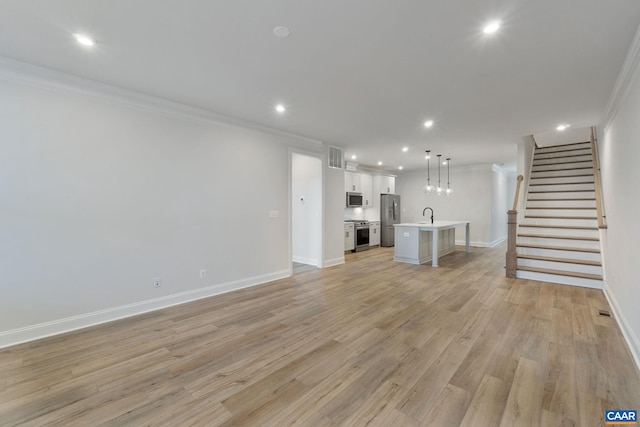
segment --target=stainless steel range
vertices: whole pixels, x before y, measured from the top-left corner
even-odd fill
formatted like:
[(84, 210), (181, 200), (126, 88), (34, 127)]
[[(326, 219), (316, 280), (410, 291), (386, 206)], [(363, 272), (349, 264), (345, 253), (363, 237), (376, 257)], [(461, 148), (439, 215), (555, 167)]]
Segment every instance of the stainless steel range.
[(354, 236), (355, 242), (355, 247), (354, 252), (357, 252), (369, 249), (369, 245), (370, 241), (369, 236), (369, 230), (370, 228), (369, 221), (365, 220), (350, 220), (346, 222), (353, 222), (355, 230)]

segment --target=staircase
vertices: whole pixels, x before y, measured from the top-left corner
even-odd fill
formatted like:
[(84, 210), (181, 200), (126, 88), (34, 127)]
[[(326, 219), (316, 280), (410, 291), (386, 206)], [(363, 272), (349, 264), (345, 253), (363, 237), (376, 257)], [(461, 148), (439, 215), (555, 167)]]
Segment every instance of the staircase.
[(556, 283), (603, 289), (603, 277), (595, 192), (592, 147), (590, 142), (539, 148), (535, 149), (526, 201), (524, 218), (519, 225), (516, 243), (517, 257), (516, 277)]

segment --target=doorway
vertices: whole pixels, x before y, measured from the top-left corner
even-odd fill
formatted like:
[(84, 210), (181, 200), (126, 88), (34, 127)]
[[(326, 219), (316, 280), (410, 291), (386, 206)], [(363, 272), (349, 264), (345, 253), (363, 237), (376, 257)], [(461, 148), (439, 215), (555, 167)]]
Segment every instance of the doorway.
[(292, 152), (292, 188), (291, 194), (292, 218), (292, 271), (299, 271), (309, 267), (306, 266), (322, 267), (322, 212), (323, 208), (322, 197), (322, 157)]

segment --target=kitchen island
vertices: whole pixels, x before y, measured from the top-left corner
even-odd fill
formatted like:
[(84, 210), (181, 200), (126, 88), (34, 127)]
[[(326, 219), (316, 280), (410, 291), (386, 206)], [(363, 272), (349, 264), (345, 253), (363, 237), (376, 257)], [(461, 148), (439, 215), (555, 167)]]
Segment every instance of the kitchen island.
[(430, 260), (433, 267), (438, 267), (438, 258), (455, 250), (455, 228), (464, 226), (466, 229), (466, 235), (465, 248), (466, 252), (470, 252), (469, 245), (470, 241), (469, 232), (470, 221), (435, 221), (433, 224), (429, 222), (403, 223), (394, 225), (395, 231), (395, 248), (394, 261), (404, 262), (414, 264), (427, 264)]

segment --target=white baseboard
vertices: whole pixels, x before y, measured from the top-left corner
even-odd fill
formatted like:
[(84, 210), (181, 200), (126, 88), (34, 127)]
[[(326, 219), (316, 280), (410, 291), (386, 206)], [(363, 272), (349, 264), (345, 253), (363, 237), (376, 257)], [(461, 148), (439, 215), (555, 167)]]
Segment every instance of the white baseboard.
[(293, 256), (292, 259), (293, 262), (305, 264), (309, 265), (318, 266), (318, 261), (317, 259), (302, 257), (297, 256)]
[(325, 268), (337, 265), (343, 264), (345, 263), (345, 259), (344, 256), (340, 257), (331, 259), (328, 259), (324, 261), (323, 268)]
[[(491, 248), (496, 246), (503, 242), (508, 238), (506, 236), (489, 243), (486, 242), (470, 241), (470, 246), (477, 247), (482, 247)], [(456, 246), (465, 246), (465, 240), (456, 240), (455, 243)]]
[(0, 348), (3, 348), (96, 325), (160, 309), (249, 287), (291, 276), (289, 269), (267, 274), (211, 286), (203, 288), (170, 295), (158, 298), (125, 305), (106, 309), (84, 314), (28, 326), (16, 329), (0, 332)]
[(605, 280), (603, 292), (612, 309), (614, 318), (618, 324), (626, 341), (637, 367), (640, 371), (640, 340), (633, 331), (620, 308), (614, 295), (610, 292), (607, 281)]

